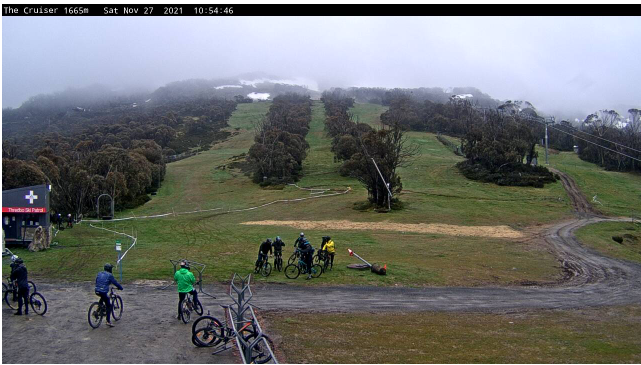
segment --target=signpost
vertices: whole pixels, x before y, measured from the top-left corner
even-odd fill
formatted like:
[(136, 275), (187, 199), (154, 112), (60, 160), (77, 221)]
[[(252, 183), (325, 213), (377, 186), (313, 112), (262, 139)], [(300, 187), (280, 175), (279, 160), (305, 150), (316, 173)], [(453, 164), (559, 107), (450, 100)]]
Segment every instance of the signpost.
[(115, 241), (116, 245), (115, 248), (118, 254), (117, 263), (118, 261), (119, 274), (120, 278), (120, 282), (122, 282), (122, 261), (120, 260), (121, 258), (122, 247), (120, 239)]

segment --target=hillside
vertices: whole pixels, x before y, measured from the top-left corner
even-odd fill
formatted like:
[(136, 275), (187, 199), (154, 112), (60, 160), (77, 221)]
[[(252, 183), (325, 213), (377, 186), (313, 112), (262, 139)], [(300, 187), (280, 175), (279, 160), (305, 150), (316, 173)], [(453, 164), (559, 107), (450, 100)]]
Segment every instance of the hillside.
[[(542, 248), (528, 242), (530, 228), (570, 216), (570, 206), (561, 185), (555, 184), (542, 189), (502, 187), (471, 182), (460, 175), (453, 166), (460, 159), (428, 133), (411, 132), (410, 138), (420, 145), (422, 154), (412, 166), (401, 171), (405, 190), (400, 199), (407, 205), (404, 210), (386, 214), (355, 209), (366, 199), (365, 190), (358, 182), (338, 175), (339, 164), (333, 162), (329, 139), (323, 135), (323, 106), (315, 101), (310, 133), (306, 136), (311, 148), (304, 164), (304, 178), (297, 184), (302, 187), (325, 187), (337, 192), (352, 188), (348, 194), (289, 203), (279, 203), (253, 210), (223, 214), (229, 210), (250, 208), (281, 199), (309, 198), (309, 192), (290, 186), (280, 190), (261, 189), (238, 167), (252, 142), (252, 122), (268, 111), (269, 103), (240, 104), (229, 121), (228, 131), (235, 135), (199, 155), (168, 164), (165, 181), (151, 201), (138, 208), (117, 215), (123, 217), (217, 209), (209, 212), (101, 224), (118, 230), (137, 233), (139, 241), (125, 263), (125, 280), (166, 278), (169, 258), (194, 257), (209, 265), (206, 274), (207, 280), (224, 281), (230, 272), (248, 273), (252, 267), (258, 244), (267, 237), (282, 236), (287, 244), (285, 252), (291, 252), (291, 243), (301, 229), (286, 225), (243, 225), (242, 222), (279, 221), (317, 222), (334, 221), (374, 224), (378, 230), (350, 230), (349, 225), (304, 229), (316, 246), (320, 237), (329, 233), (338, 244), (337, 269), (313, 284), (454, 285), (510, 284), (526, 280), (555, 280), (559, 272), (554, 258)], [(73, 280), (87, 280), (113, 251), (113, 236), (82, 224), (58, 234), (58, 247), (38, 254), (20, 252), (31, 262), (30, 273), (52, 277), (69, 278), (64, 266), (74, 267)], [(349, 247), (372, 261), (383, 262), (394, 268), (387, 277), (374, 277), (345, 269), (345, 264), (355, 262), (343, 253)], [(357, 104), (352, 110), (364, 122), (376, 125), (384, 107), (368, 104)], [(400, 224), (418, 224), (449, 225), (444, 232), (442, 226), (427, 226), (425, 233), (405, 231), (396, 228)], [(491, 238), (496, 229), (521, 235), (519, 239)], [(258, 280), (294, 283), (281, 274)], [(478, 234), (462, 235), (467, 227), (479, 227)]]

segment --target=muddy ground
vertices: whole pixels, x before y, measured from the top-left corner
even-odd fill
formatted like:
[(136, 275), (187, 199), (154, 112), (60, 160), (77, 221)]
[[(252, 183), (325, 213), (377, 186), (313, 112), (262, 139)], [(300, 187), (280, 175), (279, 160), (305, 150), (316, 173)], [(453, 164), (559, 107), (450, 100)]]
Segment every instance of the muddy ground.
[[(42, 317), (31, 313), (27, 316), (15, 316), (12, 310), (2, 303), (2, 363), (240, 363), (237, 353), (231, 350), (212, 356), (211, 349), (195, 347), (191, 342), (191, 326), (193, 319), (188, 325), (176, 319), (178, 296), (175, 285), (163, 291), (151, 285), (126, 285), (124, 291), (117, 291), (123, 298), (124, 310), (120, 321), (114, 322), (116, 326), (110, 329), (103, 323), (98, 329), (92, 329), (87, 322), (87, 313), (90, 305), (96, 298), (92, 283), (62, 283), (50, 284), (37, 282), (38, 289), (45, 297), (48, 303), (47, 313)], [(219, 303), (229, 303), (231, 299), (216, 300), (200, 295), (206, 313), (209, 309), (216, 318), (224, 318)], [(215, 295), (220, 298), (224, 298), (222, 286)]]

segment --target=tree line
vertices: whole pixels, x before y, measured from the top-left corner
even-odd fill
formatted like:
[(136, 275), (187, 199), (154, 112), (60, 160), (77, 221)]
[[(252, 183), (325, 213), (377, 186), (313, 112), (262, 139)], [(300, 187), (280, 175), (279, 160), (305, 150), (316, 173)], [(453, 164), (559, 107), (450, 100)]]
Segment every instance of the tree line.
[(311, 101), (308, 95), (304, 95), (293, 93), (287, 93), (274, 98), (267, 115), (256, 124), (254, 142), (249, 151), (248, 158), (253, 170), (253, 181), (264, 186), (272, 184), (283, 184), (298, 181), (302, 174), (302, 163), (306, 156), (309, 145), (305, 139), (308, 132), (311, 119)]
[(332, 139), (332, 150), (335, 155), (335, 161), (342, 162), (339, 172), (343, 176), (350, 176), (355, 178), (365, 186), (368, 192), (368, 201), (379, 207), (388, 207), (398, 201), (396, 197), (402, 190), (401, 179), (396, 170), (400, 167), (408, 166), (413, 158), (419, 153), (417, 146), (409, 144), (400, 123), (394, 123), (388, 128), (377, 130), (366, 124), (358, 123), (349, 111), (355, 101), (340, 90), (322, 93), (321, 100), (324, 104), (326, 117), (325, 122), (325, 130)]
[[(625, 119), (614, 110), (600, 110), (587, 116), (578, 129), (582, 132), (576, 134), (594, 143), (587, 142), (581, 139), (576, 140), (579, 150), (579, 158), (597, 164), (608, 170), (641, 172), (641, 162), (624, 156), (622, 154), (641, 160), (641, 110), (635, 108), (627, 110), (629, 117)], [(608, 149), (600, 147), (592, 143), (600, 145)]]
[[(390, 109), (381, 115), (381, 121), (388, 126), (398, 122), (404, 129), (440, 133), (460, 138), (467, 161), (458, 165), (462, 172), (469, 178), (506, 185), (524, 185), (541, 187), (544, 183), (555, 181), (546, 169), (530, 165), (538, 155), (535, 150), (537, 144), (544, 146), (545, 120), (531, 103), (524, 101), (507, 101), (495, 108), (482, 108), (464, 99), (453, 97), (445, 103), (435, 103), (428, 100), (419, 100), (408, 93), (399, 93), (390, 102)], [(597, 164), (609, 170), (626, 171), (640, 171), (640, 163), (613, 151), (619, 151), (641, 160), (641, 154), (623, 146), (641, 150), (640, 113), (638, 109), (630, 109), (626, 124), (616, 111), (604, 110), (591, 114), (577, 127), (565, 119), (548, 127), (548, 143), (551, 148), (562, 151), (572, 151), (577, 145), (580, 158)], [(579, 136), (600, 146), (572, 136)]]
[[(42, 184), (52, 184), (52, 196), (51, 209), (56, 212), (91, 215), (95, 210), (97, 197), (105, 192), (114, 198), (116, 209), (133, 208), (149, 200), (148, 194), (158, 189), (165, 175), (167, 158), (176, 154), (196, 149), (205, 149), (213, 142), (226, 137), (230, 133), (222, 131), (236, 106), (236, 101), (200, 98), (181, 101), (158, 102), (136, 108), (129, 104), (125, 110), (121, 104), (106, 103), (94, 105), (92, 111), (76, 111), (60, 113), (56, 106), (47, 113), (46, 105), (37, 107), (38, 113), (21, 110), (6, 110), (11, 114), (23, 115), (30, 112), (29, 126), (12, 134), (12, 137), (3, 141), (3, 189)], [(39, 127), (41, 131), (34, 133), (34, 127)]]

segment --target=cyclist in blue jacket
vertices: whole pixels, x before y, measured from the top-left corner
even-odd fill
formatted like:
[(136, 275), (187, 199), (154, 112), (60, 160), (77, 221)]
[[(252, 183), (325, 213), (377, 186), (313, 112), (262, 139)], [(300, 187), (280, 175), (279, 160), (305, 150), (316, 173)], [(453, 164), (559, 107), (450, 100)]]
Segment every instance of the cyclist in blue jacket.
[(118, 288), (119, 290), (123, 290), (123, 288), (116, 280), (112, 273), (113, 265), (109, 263), (104, 265), (104, 271), (98, 273), (96, 279), (95, 294), (100, 297), (100, 304), (106, 306), (107, 314), (107, 326), (111, 327), (115, 326), (111, 322), (112, 305), (108, 296), (110, 285), (112, 284)]

